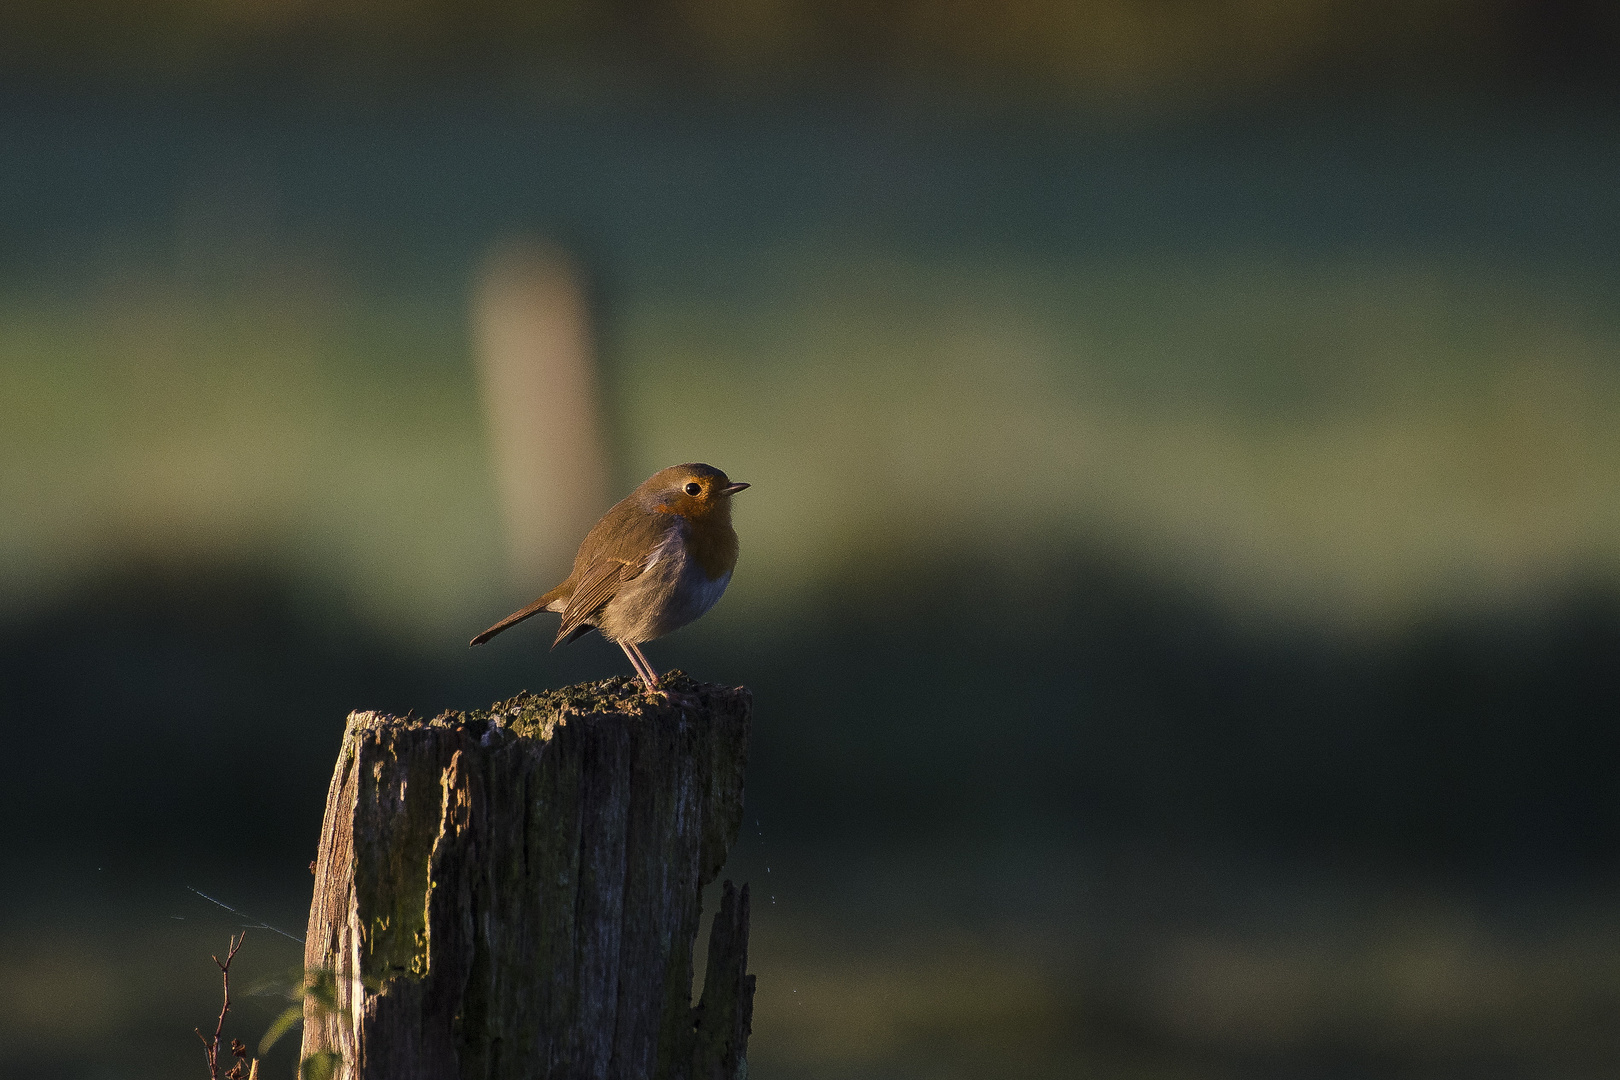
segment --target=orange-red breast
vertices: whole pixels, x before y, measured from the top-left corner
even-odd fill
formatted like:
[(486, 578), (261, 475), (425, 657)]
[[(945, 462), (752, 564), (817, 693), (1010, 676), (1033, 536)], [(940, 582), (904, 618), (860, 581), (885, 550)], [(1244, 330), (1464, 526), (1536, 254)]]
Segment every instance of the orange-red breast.
[(604, 515), (583, 540), (568, 578), (556, 587), (472, 639), (473, 647), (541, 611), (561, 612), (562, 622), (552, 647), (595, 630), (620, 645), (650, 692), (658, 688), (658, 675), (638, 647), (698, 618), (717, 602), (727, 586), (738, 557), (739, 542), (731, 522), (730, 497), (751, 485), (729, 481), (725, 473), (706, 464), (690, 463), (669, 467), (654, 474)]

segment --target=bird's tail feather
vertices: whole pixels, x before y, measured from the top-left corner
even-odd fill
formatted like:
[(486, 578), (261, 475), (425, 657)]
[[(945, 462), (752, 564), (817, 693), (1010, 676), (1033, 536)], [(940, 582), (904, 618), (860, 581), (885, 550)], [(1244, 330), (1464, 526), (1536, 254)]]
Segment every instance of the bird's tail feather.
[(542, 596), (526, 607), (509, 615), (494, 625), (482, 632), (471, 640), (470, 647), (482, 644), (500, 632), (543, 611), (549, 610), (550, 605), (557, 599), (555, 590)]
[(597, 629), (594, 625), (587, 623), (575, 627), (565, 633), (560, 631), (552, 646), (554, 648), (561, 644), (567, 644)]

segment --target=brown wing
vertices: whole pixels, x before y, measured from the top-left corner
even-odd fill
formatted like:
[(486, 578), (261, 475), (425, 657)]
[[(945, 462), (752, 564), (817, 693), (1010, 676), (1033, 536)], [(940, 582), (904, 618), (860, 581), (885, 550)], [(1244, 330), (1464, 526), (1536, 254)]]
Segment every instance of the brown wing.
[(593, 528), (581, 545), (569, 578), (530, 605), (510, 615), (473, 639), (471, 645), (478, 645), (511, 626), (545, 610), (553, 610), (552, 605), (566, 598), (562, 622), (554, 644), (590, 631), (590, 621), (613, 597), (621, 585), (639, 575), (671, 525), (668, 517), (643, 508), (634, 493), (609, 510)]
[(562, 619), (553, 647), (576, 633), (588, 630), (587, 623), (610, 601), (624, 582), (632, 579), (642, 571), (642, 565), (633, 566), (617, 559), (603, 559), (586, 568), (562, 614)]
[(669, 515), (651, 512), (632, 494), (607, 512), (581, 544), (569, 582), (573, 584), (554, 645), (589, 631), (592, 619), (609, 603), (622, 585), (640, 575), (667, 537), (674, 520)]

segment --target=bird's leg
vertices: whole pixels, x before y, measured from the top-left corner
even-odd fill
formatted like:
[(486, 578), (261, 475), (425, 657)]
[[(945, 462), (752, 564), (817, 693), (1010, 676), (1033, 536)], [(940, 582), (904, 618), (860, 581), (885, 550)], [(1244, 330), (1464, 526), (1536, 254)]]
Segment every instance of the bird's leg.
[(642, 668), (650, 678), (651, 686), (656, 689), (659, 685), (659, 679), (655, 668), (640, 649), (639, 644), (631, 643), (629, 647), (639, 660)]
[(681, 706), (696, 706), (699, 702), (698, 696), (689, 693), (675, 691), (661, 685), (655, 668), (636, 644), (629, 644), (627, 651), (632, 651), (639, 659), (641, 668), (650, 678), (649, 691), (655, 696), (659, 697), (667, 704)]
[(656, 674), (635, 645), (621, 641), (621, 647), (650, 694), (657, 694), (658, 681)]

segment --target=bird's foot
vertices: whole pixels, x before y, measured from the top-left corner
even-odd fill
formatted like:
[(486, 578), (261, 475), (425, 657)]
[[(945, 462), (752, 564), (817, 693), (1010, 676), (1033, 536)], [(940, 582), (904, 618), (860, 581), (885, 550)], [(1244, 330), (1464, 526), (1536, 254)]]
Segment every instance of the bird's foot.
[(647, 697), (665, 705), (680, 707), (697, 707), (700, 703), (697, 695), (671, 689), (659, 683), (649, 683), (643, 682), (643, 692)]

